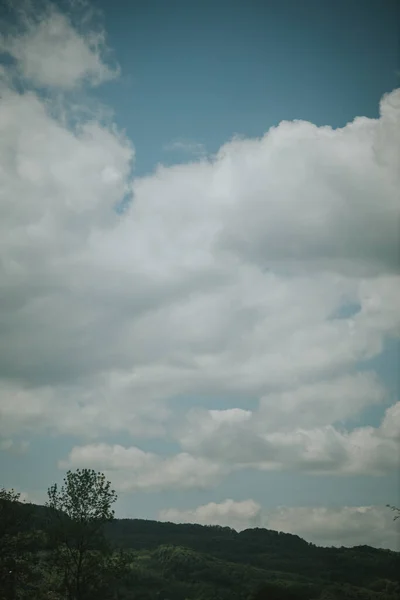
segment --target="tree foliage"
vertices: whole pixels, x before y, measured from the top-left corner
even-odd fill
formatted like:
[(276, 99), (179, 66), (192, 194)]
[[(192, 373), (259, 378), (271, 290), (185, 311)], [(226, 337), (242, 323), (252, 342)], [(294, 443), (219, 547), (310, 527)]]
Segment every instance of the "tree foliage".
[(394, 520), (396, 520), (400, 518), (400, 508), (391, 505), (387, 505), (388, 508), (395, 512)]
[(30, 554), (31, 546), (35, 544), (35, 533), (26, 531), (32, 512), (30, 507), (26, 505), (24, 511), (19, 510), (21, 503), (20, 499), (21, 495), (12, 489), (8, 490), (1, 488), (0, 493), (0, 600), (16, 599), (18, 588), (27, 587), (29, 581), (32, 577), (32, 562)]
[(113, 504), (117, 498), (115, 491), (102, 473), (87, 469), (74, 471), (68, 471), (60, 490), (56, 483), (48, 489), (48, 500), (46, 505), (49, 509), (49, 534), (54, 568), (59, 574), (61, 590), (69, 600), (85, 600), (93, 597), (100, 591), (98, 587), (104, 587), (103, 583), (104, 575), (108, 569), (107, 556), (109, 552), (104, 535), (104, 525), (114, 518)]

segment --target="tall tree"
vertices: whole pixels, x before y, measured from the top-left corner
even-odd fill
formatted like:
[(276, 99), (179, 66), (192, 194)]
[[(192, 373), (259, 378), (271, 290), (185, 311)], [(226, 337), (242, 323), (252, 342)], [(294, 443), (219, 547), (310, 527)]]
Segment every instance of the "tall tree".
[(95, 585), (99, 580), (99, 572), (104, 573), (104, 558), (110, 552), (104, 536), (104, 525), (115, 517), (112, 506), (117, 499), (117, 495), (102, 473), (87, 469), (79, 470), (75, 472), (68, 471), (60, 490), (56, 483), (48, 489), (48, 500), (46, 504), (50, 509), (49, 535), (53, 554), (54, 565), (58, 570), (62, 578), (62, 585), (63, 591), (69, 600), (85, 600), (90, 599), (96, 594)]

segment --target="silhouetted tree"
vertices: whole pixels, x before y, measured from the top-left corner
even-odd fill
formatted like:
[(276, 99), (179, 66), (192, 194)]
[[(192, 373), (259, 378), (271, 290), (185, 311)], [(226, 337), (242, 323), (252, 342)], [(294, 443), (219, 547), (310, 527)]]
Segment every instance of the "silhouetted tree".
[(110, 552), (104, 536), (104, 524), (114, 519), (114, 512), (111, 507), (118, 497), (112, 488), (110, 482), (106, 481), (104, 474), (87, 469), (79, 470), (75, 472), (68, 471), (60, 490), (55, 483), (48, 491), (48, 500), (46, 504), (50, 509), (49, 535), (52, 549), (54, 566), (59, 570), (62, 581), (60, 586), (69, 600), (86, 600), (91, 598), (98, 592), (96, 588), (105, 575), (106, 568), (105, 559)]
[(394, 517), (394, 520), (398, 520), (396, 519), (400, 518), (400, 508), (391, 505), (387, 505), (388, 509), (389, 508), (396, 513)]
[(21, 511), (20, 493), (16, 492), (13, 489), (9, 490), (2, 488), (0, 490), (0, 580), (1, 600), (14, 600), (17, 596), (18, 582), (24, 575), (26, 579), (28, 565), (23, 560), (27, 544), (29, 540), (28, 536), (24, 531), (31, 514), (27, 506), (25, 511)]

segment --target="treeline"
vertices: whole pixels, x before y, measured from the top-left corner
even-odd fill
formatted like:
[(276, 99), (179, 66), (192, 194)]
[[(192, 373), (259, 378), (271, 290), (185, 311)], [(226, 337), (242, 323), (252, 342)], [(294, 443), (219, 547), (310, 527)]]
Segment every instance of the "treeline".
[(44, 508), (21, 504), (19, 494), (4, 489), (0, 490), (0, 600), (95, 600), (119, 598), (118, 589), (129, 572), (129, 553), (118, 552), (105, 538), (104, 525), (114, 519), (113, 503), (118, 498), (103, 474), (85, 469), (74, 472), (68, 471), (60, 490), (56, 484), (48, 489), (48, 500)]
[(0, 490), (0, 600), (268, 600), (322, 599), (397, 600), (400, 596), (399, 575), (400, 553), (376, 549), (366, 546), (351, 548), (320, 548), (296, 536), (263, 529), (251, 529), (239, 533), (227, 527), (184, 525), (132, 519), (115, 519), (112, 507), (118, 497), (102, 473), (85, 469), (67, 473), (61, 488), (56, 485), (49, 488), (46, 507), (21, 503), (19, 495), (13, 491)]

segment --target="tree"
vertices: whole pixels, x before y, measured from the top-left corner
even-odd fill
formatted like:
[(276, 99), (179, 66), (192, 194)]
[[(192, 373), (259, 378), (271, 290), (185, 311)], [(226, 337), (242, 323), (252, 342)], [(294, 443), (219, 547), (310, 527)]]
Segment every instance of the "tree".
[(3, 487), (0, 491), (0, 584), (2, 592), (1, 598), (11, 598), (15, 597), (15, 554), (12, 541), (14, 535), (18, 529), (19, 522), (19, 517), (17, 503), (21, 495), (13, 490), (7, 490)]
[(400, 508), (391, 505), (387, 505), (387, 507), (391, 509), (393, 511), (397, 513), (394, 517), (394, 520), (396, 520), (400, 518)]
[(310, 597), (310, 594), (308, 590), (303, 590), (303, 591), (296, 589), (277, 585), (269, 582), (262, 584), (251, 597), (252, 600), (303, 600)]
[(32, 536), (26, 531), (29, 520), (31, 516), (31, 511), (28, 506), (22, 506), (20, 499), (21, 494), (12, 489), (7, 491), (4, 487), (0, 489), (0, 589), (1, 591), (0, 600), (17, 598), (18, 590), (22, 583), (27, 583), (29, 579), (29, 566), (25, 560), (28, 547)]
[(26, 526), (30, 519), (32, 510), (25, 504), (20, 500), (21, 494), (12, 489), (7, 491), (4, 487), (0, 489), (0, 542), (4, 542), (4, 540), (19, 533), (21, 530), (26, 528)]
[(69, 600), (86, 600), (96, 595), (95, 583), (99, 581), (99, 573), (104, 574), (104, 561), (109, 551), (104, 534), (104, 525), (113, 520), (114, 516), (112, 505), (117, 499), (117, 495), (102, 473), (87, 469), (79, 470), (75, 472), (68, 471), (60, 490), (56, 483), (48, 489), (48, 500), (46, 504), (50, 510), (49, 534), (54, 566), (58, 570), (62, 591)]

